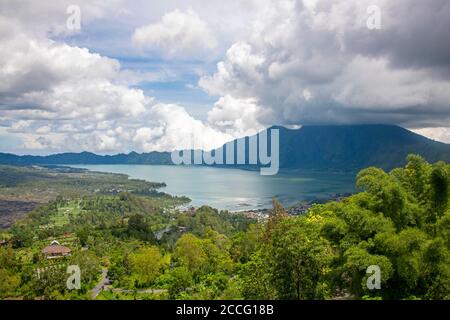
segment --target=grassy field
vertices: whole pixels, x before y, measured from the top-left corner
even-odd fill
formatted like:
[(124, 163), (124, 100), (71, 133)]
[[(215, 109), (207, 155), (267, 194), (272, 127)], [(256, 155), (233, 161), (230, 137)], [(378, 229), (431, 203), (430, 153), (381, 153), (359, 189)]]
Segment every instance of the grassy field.
[(49, 226), (50, 227), (61, 227), (65, 225), (70, 223), (70, 219), (76, 217), (80, 215), (82, 211), (79, 205), (78, 201), (74, 202), (70, 202), (67, 206), (58, 208), (58, 214), (51, 217), (51, 222)]

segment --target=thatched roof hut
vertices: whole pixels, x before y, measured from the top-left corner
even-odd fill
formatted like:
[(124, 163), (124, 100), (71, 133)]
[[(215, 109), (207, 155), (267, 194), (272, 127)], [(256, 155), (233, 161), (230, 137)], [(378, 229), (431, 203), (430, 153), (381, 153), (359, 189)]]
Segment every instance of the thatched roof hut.
[(71, 251), (68, 247), (62, 246), (58, 241), (54, 240), (51, 244), (43, 249), (42, 252), (45, 256), (47, 259), (56, 258), (62, 257), (70, 255)]

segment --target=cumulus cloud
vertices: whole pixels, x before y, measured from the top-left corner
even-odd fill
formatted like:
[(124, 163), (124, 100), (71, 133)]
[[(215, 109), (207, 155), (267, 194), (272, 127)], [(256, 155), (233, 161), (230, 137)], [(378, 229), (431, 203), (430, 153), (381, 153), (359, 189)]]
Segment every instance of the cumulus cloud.
[[(50, 39), (48, 34), (56, 30), (53, 23), (39, 20), (34, 21), (39, 25), (35, 31), (26, 18), (34, 5), (30, 2), (28, 7), (21, 2), (15, 8), (19, 11), (14, 20), (0, 13), (0, 24), (5, 24), (21, 32), (15, 33), (0, 33), (0, 49), (3, 53), (0, 58), (0, 111), (2, 131), (19, 138), (22, 142), (22, 148), (33, 150), (62, 151), (75, 151), (86, 150), (105, 153), (130, 150), (147, 151), (169, 151), (174, 149), (187, 147), (193, 136), (196, 143), (207, 148), (217, 147), (231, 137), (191, 117), (182, 106), (159, 104), (151, 97), (145, 95), (143, 90), (127, 86), (143, 76), (147, 79), (148, 74), (132, 74), (126, 70), (122, 70), (119, 62), (86, 49)], [(203, 25), (194, 12), (188, 12), (185, 23), (192, 25), (188, 32), (198, 32)], [(83, 12), (100, 15), (103, 7), (95, 7), (95, 3), (83, 7)], [(56, 7), (44, 5), (51, 17)], [(13, 3), (8, 2), (4, 12), (13, 7)], [(36, 8), (37, 17), (46, 10)], [(188, 41), (189, 46), (197, 44), (193, 38)], [(59, 4), (56, 8), (63, 8)]]
[(233, 138), (233, 136), (219, 131), (189, 115), (184, 108), (173, 104), (155, 104), (150, 111), (149, 118), (157, 119), (157, 123), (152, 127), (138, 129), (133, 139), (134, 143), (138, 143), (139, 150), (153, 150), (162, 151), (173, 150), (176, 145), (176, 149), (188, 149), (193, 148), (197, 149), (210, 150), (223, 144)]
[(214, 35), (206, 23), (198, 15), (194, 10), (190, 9), (185, 13), (177, 9), (166, 14), (162, 17), (161, 21), (156, 23), (147, 25), (136, 29), (132, 39), (134, 44), (139, 47), (152, 51), (160, 51), (166, 56), (170, 57), (191, 54), (197, 54), (209, 49), (213, 49), (218, 45)]
[[(4, 38), (0, 45), (0, 50), (5, 53), (0, 57), (0, 75), (4, 81), (0, 84), (1, 114), (11, 119), (24, 119), (12, 123), (10, 130), (27, 129), (21, 124), (25, 121), (46, 120), (56, 121), (74, 119), (72, 126), (94, 121), (100, 121), (122, 117), (136, 117), (145, 112), (151, 101), (141, 90), (129, 88), (115, 83), (115, 79), (119, 73), (120, 65), (116, 60), (110, 59), (91, 52), (84, 48), (74, 47), (52, 41), (48, 39), (38, 40), (29, 36), (22, 35), (18, 37)], [(49, 125), (39, 127), (37, 133), (45, 133), (42, 128)], [(104, 136), (101, 141), (108, 140)], [(107, 145), (112, 145), (110, 139)], [(102, 142), (98, 145), (106, 145)]]
[(254, 99), (236, 99), (228, 95), (227, 96), (220, 98), (214, 105), (213, 109), (208, 112), (208, 122), (215, 128), (217, 128), (223, 132), (231, 133), (234, 136), (246, 136), (253, 135), (265, 128), (258, 120), (261, 116), (270, 111), (258, 105), (257, 101)]

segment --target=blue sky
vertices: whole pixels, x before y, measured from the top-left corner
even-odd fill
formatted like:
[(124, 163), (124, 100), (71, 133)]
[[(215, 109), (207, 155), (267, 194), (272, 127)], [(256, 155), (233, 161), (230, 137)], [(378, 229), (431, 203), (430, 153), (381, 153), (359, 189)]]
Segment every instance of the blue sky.
[(85, 47), (91, 51), (119, 61), (122, 69), (140, 73), (151, 73), (161, 79), (154, 79), (144, 80), (132, 86), (141, 89), (148, 95), (154, 97), (160, 102), (172, 104), (183, 104), (193, 116), (206, 120), (207, 111), (211, 108), (218, 97), (209, 95), (197, 85), (201, 75), (213, 73), (219, 60), (208, 58), (207, 60), (187, 58), (188, 59), (166, 59), (160, 54), (146, 54), (132, 49), (131, 38), (135, 29), (139, 25), (123, 25), (103, 18), (102, 20), (89, 25), (89, 28), (83, 28), (79, 34), (52, 37), (53, 40), (68, 43), (74, 46)]

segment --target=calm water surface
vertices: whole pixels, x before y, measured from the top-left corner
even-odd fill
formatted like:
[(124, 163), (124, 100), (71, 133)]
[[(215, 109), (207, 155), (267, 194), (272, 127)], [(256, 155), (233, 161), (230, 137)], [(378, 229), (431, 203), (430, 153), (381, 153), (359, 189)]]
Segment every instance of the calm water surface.
[(302, 200), (309, 200), (328, 197), (337, 193), (354, 192), (355, 174), (331, 173), (322, 173), (303, 171), (282, 171), (274, 176), (261, 176), (258, 171), (247, 171), (243, 170), (194, 166), (135, 165), (80, 165), (72, 167), (84, 168), (94, 171), (128, 174), (131, 178), (143, 179), (154, 182), (165, 182), (168, 186), (160, 190), (170, 194), (190, 197), (193, 206), (209, 205), (216, 208), (231, 210), (244, 210), (270, 207), (272, 197), (276, 197), (286, 206), (294, 204)]

